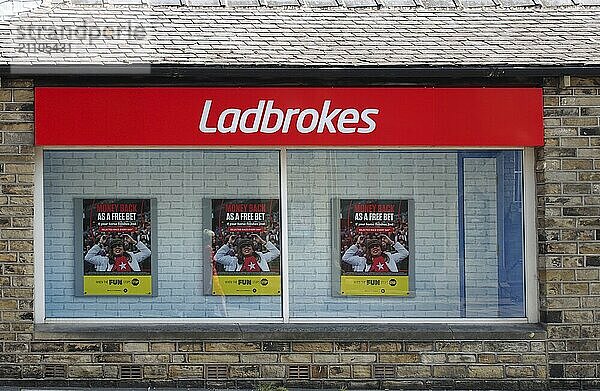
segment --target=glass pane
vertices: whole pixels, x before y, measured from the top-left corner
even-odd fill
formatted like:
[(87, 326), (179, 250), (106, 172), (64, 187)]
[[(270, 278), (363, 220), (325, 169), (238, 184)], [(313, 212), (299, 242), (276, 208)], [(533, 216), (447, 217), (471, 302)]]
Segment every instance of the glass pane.
[[(292, 151), (288, 153), (290, 309), (292, 317), (378, 318), (383, 317), (524, 317), (521, 151), (459, 152), (373, 151), (339, 151)], [(341, 205), (340, 215), (350, 215), (342, 209), (353, 200), (378, 200), (383, 203), (387, 200), (411, 200), (413, 207), (410, 216), (409, 242), (410, 295), (402, 297), (378, 295), (373, 292), (362, 296), (344, 294), (336, 274), (336, 258), (352, 245), (354, 259), (369, 263), (368, 251), (353, 240), (336, 248), (336, 236), (349, 234), (336, 232), (336, 205)], [(355, 274), (374, 275), (356, 261), (352, 267)], [(459, 210), (459, 195), (464, 202)]]
[[(207, 218), (203, 202), (209, 199), (279, 199), (279, 153), (275, 151), (110, 150), (106, 151), (44, 151), (45, 268), (46, 288), (46, 313), (49, 318), (63, 317), (187, 317), (281, 317), (281, 296), (213, 296), (204, 284), (206, 269), (212, 265), (203, 255), (203, 237), (212, 227), (206, 225)], [(155, 237), (157, 241), (157, 265), (158, 291), (156, 297), (110, 297), (102, 296), (76, 297), (74, 291), (75, 279), (74, 260), (83, 262), (81, 255), (77, 256), (74, 246), (74, 198), (156, 198), (157, 219)]]
[(498, 317), (498, 255), (499, 245), (498, 240), (497, 189), (496, 158), (466, 158), (464, 162), (464, 215), (465, 237), (465, 274), (466, 296), (466, 317)]
[(499, 215), (501, 222), (499, 230), (502, 245), (499, 257), (499, 309), (501, 317), (525, 317), (524, 284), (524, 253), (523, 198), (522, 151), (507, 151), (500, 154), (498, 159), (499, 173), (500, 193)]
[[(288, 152), (289, 275), (290, 281), (290, 317), (338, 317), (369, 318), (392, 317), (460, 317), (458, 250), (458, 199), (457, 152), (343, 151), (303, 151)], [(411, 199), (414, 204), (414, 248), (410, 248), (410, 262), (414, 262), (414, 280), (413, 295), (409, 297), (387, 296), (343, 296), (333, 288), (336, 284), (333, 263), (341, 255), (332, 253), (332, 244), (336, 239), (332, 233), (332, 199)]]

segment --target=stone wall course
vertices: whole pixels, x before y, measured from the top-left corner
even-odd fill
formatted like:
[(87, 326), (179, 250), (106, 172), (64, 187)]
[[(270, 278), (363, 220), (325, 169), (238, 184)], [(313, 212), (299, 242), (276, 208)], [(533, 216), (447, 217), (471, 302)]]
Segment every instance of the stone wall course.
[(427, 365), (398, 365), (396, 368), (396, 376), (400, 378), (427, 378), (431, 377), (432, 371), (431, 366)]
[(153, 380), (163, 379), (167, 379), (168, 369), (167, 365), (144, 365), (143, 370), (143, 375), (144, 379)]
[(341, 360), (340, 356), (341, 355), (337, 354), (317, 353), (313, 353), (313, 362), (316, 363), (339, 363)]
[(177, 344), (177, 350), (181, 352), (201, 352), (204, 350), (203, 345), (202, 343), (190, 342), (180, 342), (178, 343)]
[(416, 363), (421, 361), (420, 354), (418, 353), (406, 353), (388, 354), (380, 353), (379, 356), (379, 362), (384, 363)]
[(261, 351), (260, 343), (242, 343), (232, 342), (234, 343), (226, 342), (206, 342), (205, 345), (205, 350), (208, 352), (229, 351), (250, 352), (256, 352)]
[(311, 354), (303, 353), (292, 353), (288, 354), (281, 354), (280, 357), (280, 362), (285, 363), (307, 363), (311, 362), (312, 357)]
[(204, 378), (204, 365), (194, 365), (182, 364), (180, 365), (169, 365), (168, 369), (168, 373), (171, 378), (176, 379), (200, 379)]
[(158, 342), (154, 343), (150, 343), (150, 351), (155, 352), (166, 352), (171, 353), (176, 351), (176, 343), (172, 342)]
[(240, 358), (239, 354), (228, 354), (189, 354), (188, 359), (190, 363), (240, 363)]

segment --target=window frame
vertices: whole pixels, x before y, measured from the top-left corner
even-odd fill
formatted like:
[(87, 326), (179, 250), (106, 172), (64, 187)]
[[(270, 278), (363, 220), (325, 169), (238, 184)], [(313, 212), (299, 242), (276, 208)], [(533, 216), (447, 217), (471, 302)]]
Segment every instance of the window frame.
[[(229, 147), (228, 150), (262, 150), (279, 151), (279, 162), (281, 225), (281, 292), (282, 316), (270, 318), (99, 318), (46, 318), (45, 303), (44, 220), (44, 168), (43, 159), (44, 151), (53, 150), (98, 150), (98, 147), (35, 147), (34, 201), (34, 324), (69, 324), (74, 322), (86, 324), (159, 324), (301, 324), (311, 323), (324, 324), (329, 323), (348, 324), (367, 323), (371, 324), (384, 323), (413, 324), (474, 324), (535, 323), (539, 322), (539, 292), (537, 274), (536, 205), (534, 165), (535, 161), (534, 148), (492, 148), (488, 147), (468, 148), (457, 147), (451, 148), (395, 147), (385, 147), (385, 151), (404, 150), (433, 151), (470, 151), (486, 153), (500, 149), (522, 151), (523, 213), (524, 295), (525, 317), (519, 318), (302, 318), (290, 317), (288, 250), (288, 207), (287, 150), (354, 150), (358, 148), (324, 146), (320, 147)], [(189, 150), (193, 149), (206, 150), (223, 150), (223, 146), (166, 147), (127, 146), (125, 147), (106, 147), (112, 150)], [(360, 150), (381, 150), (377, 147), (361, 147)]]

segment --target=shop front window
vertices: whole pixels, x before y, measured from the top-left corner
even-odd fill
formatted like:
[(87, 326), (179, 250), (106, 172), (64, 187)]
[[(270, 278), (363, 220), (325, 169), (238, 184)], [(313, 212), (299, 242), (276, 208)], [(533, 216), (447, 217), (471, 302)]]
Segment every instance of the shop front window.
[(260, 319), (316, 319), (396, 319), (525, 318), (522, 150), (507, 151), (296, 149), (283, 150), (155, 150), (143, 149), (75, 150), (48, 149), (43, 152), (45, 309), (47, 318), (77, 318)]

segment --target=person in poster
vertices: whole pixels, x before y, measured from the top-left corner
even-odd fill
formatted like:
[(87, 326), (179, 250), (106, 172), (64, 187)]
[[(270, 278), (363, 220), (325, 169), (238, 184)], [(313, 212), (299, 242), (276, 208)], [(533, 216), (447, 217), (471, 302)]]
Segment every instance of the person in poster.
[[(269, 263), (281, 255), (279, 250), (272, 242), (263, 240), (258, 234), (252, 234), (250, 238), (242, 238), (238, 239), (236, 235), (231, 235), (226, 243), (217, 250), (214, 259), (216, 262), (223, 265), (226, 271), (249, 272), (253, 273), (258, 272), (270, 272)], [(267, 252), (261, 252), (256, 250), (257, 244), (266, 247)], [(235, 248), (235, 254), (230, 256), (230, 252)]]
[[(141, 272), (140, 263), (151, 256), (151, 252), (143, 242), (134, 240), (130, 235), (124, 233), (123, 237), (129, 245), (133, 245), (137, 248), (138, 252), (130, 252), (124, 250), (125, 246), (123, 240), (119, 238), (115, 239), (111, 239), (107, 247), (108, 251), (106, 252), (101, 249), (107, 244), (107, 236), (103, 235), (100, 239), (98, 244), (94, 245), (87, 253), (83, 259), (95, 266), (96, 271), (103, 272)], [(100, 253), (107, 254), (102, 256)]]
[(398, 273), (398, 268), (397, 263), (408, 257), (408, 250), (398, 241), (394, 242), (386, 235), (382, 233), (381, 237), (383, 241), (387, 246), (391, 246), (396, 252), (382, 251), (383, 245), (379, 239), (369, 239), (364, 246), (365, 238), (362, 234), (357, 237), (356, 244), (350, 246), (345, 252), (341, 260), (353, 266), (353, 271), (358, 272), (385, 273)]

